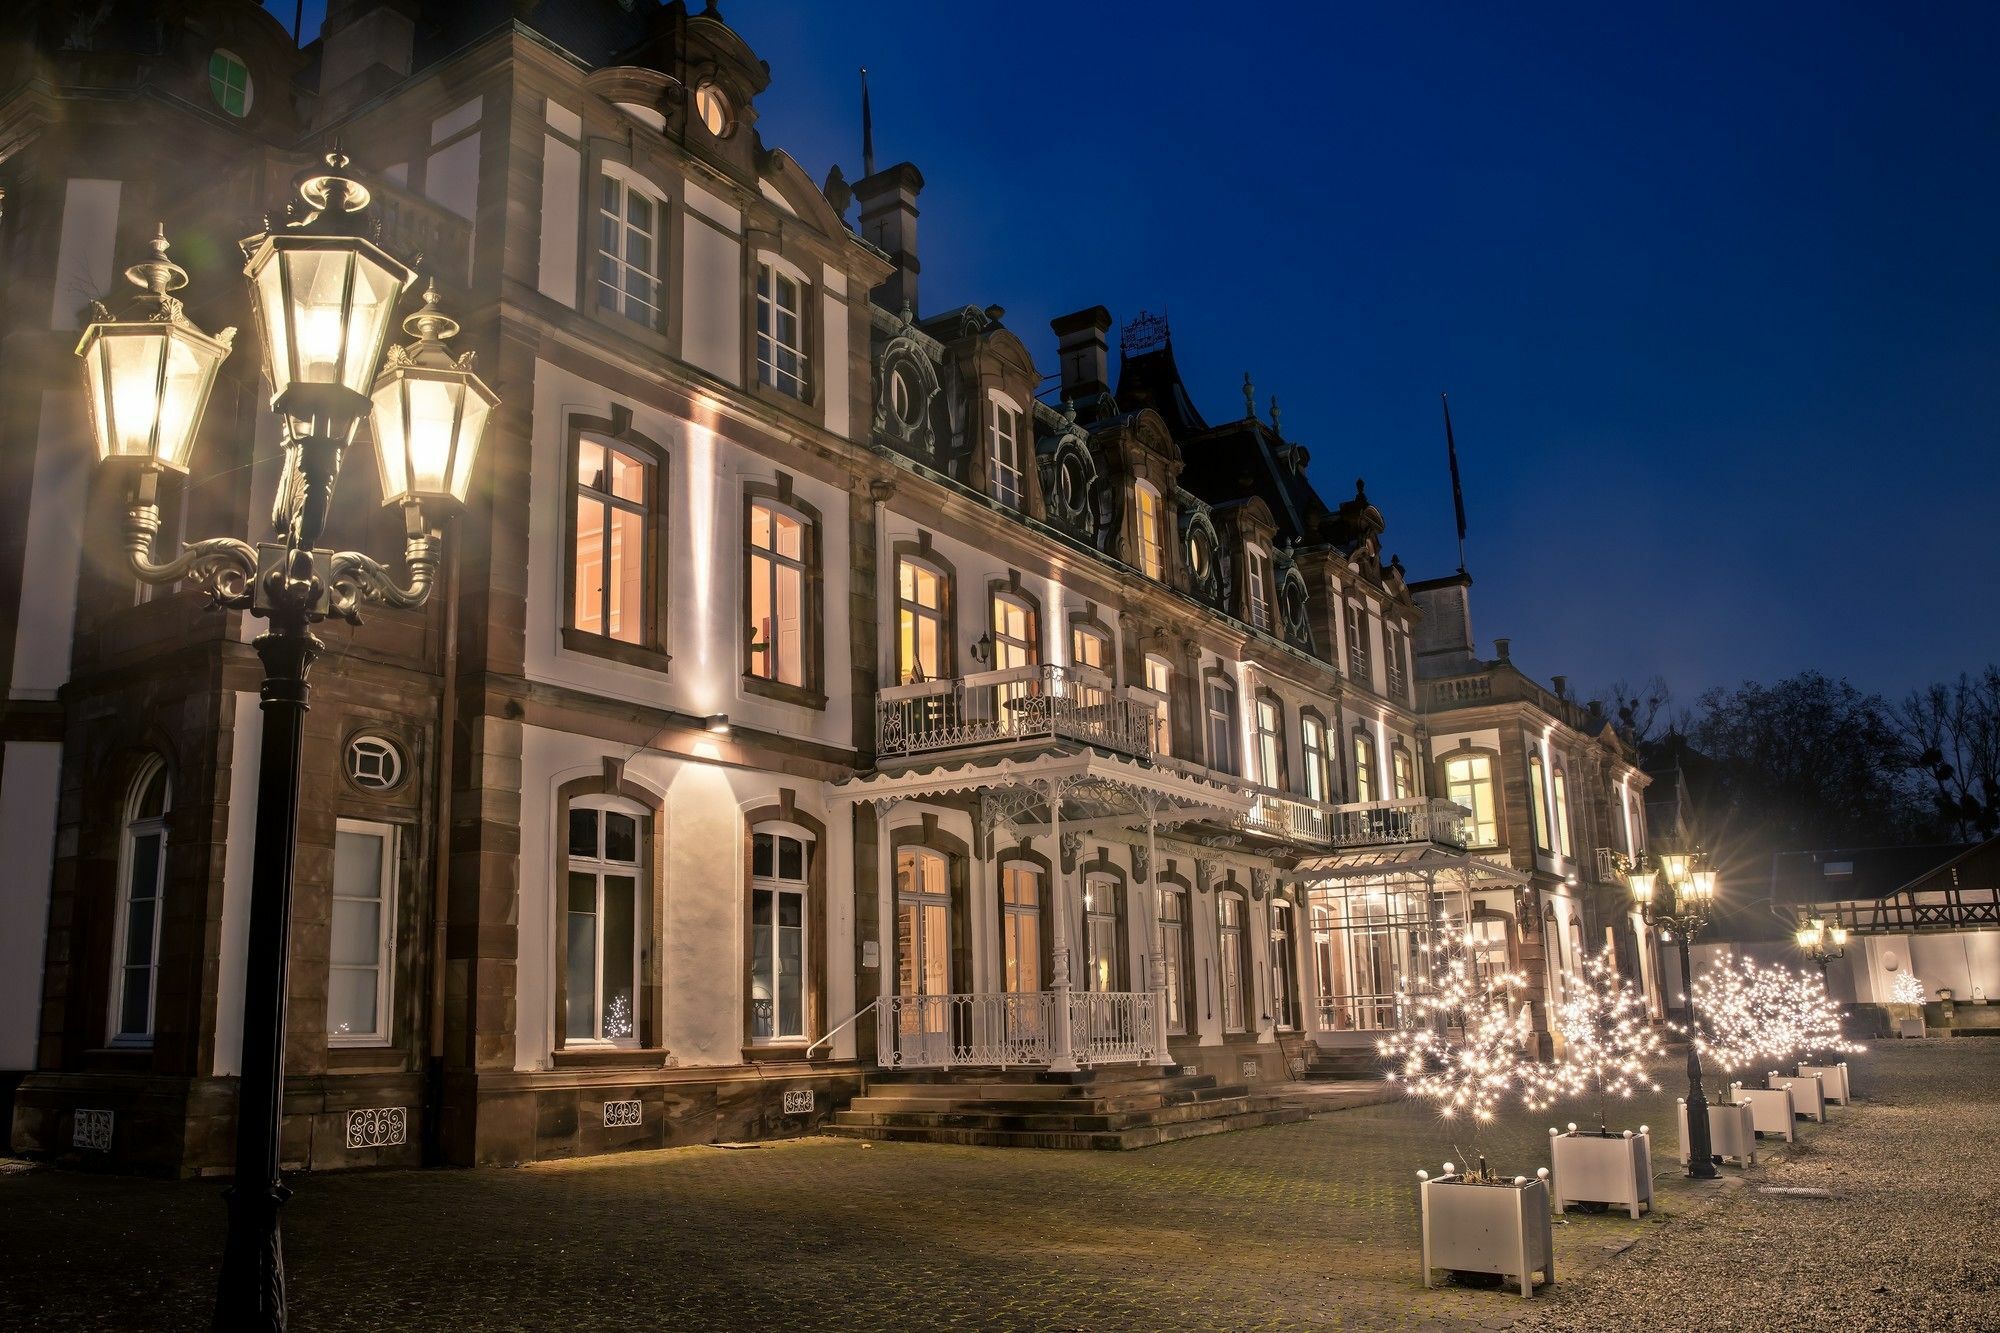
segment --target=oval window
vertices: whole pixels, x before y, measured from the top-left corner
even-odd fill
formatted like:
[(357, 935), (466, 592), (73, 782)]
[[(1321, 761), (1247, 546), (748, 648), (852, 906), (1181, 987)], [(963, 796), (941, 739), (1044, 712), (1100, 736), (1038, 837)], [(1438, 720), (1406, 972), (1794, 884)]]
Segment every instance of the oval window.
[(725, 137), (731, 128), (732, 114), (728, 99), (719, 87), (712, 83), (705, 83), (696, 89), (695, 102), (698, 117), (711, 134), (718, 138)]
[(247, 67), (240, 57), (227, 50), (219, 49), (212, 53), (209, 63), (209, 82), (212, 95), (217, 105), (229, 115), (240, 118), (247, 115), (252, 103), (253, 84)]

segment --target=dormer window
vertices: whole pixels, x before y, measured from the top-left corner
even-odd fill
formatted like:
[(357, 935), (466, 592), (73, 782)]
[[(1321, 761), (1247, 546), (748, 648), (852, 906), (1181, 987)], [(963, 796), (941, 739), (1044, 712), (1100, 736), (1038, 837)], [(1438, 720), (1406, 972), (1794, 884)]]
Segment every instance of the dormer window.
[(989, 469), (990, 495), (998, 503), (1017, 510), (1026, 507), (1026, 473), (1024, 432), (1021, 411), (1011, 401), (996, 393), (992, 396), (989, 430)]
[(252, 103), (253, 85), (247, 66), (241, 58), (229, 50), (219, 49), (211, 54), (208, 70), (211, 94), (218, 106), (232, 117), (241, 118), (247, 116)]
[(1268, 632), (1271, 628), (1270, 604), (1268, 591), (1270, 564), (1268, 556), (1256, 546), (1246, 546), (1245, 551), (1247, 602), (1247, 613), (1251, 627)]
[(733, 128), (734, 120), (733, 109), (728, 99), (719, 86), (711, 82), (700, 85), (695, 92), (694, 101), (697, 117), (710, 134), (717, 138), (726, 138)]
[(1149, 484), (1142, 481), (1135, 485), (1135, 503), (1139, 560), (1141, 571), (1145, 576), (1157, 581), (1165, 578), (1164, 514), (1160, 493)]

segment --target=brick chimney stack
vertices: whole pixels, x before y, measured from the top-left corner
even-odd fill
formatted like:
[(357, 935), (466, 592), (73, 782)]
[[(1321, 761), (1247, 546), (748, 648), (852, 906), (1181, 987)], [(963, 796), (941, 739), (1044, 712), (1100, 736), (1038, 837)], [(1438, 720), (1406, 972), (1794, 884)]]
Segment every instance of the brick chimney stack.
[(1113, 322), (1109, 311), (1100, 305), (1062, 316), (1050, 321), (1058, 340), (1062, 393), (1064, 397), (1080, 404), (1088, 399), (1110, 392), (1108, 332)]
[(319, 96), (314, 110), (315, 124), (324, 125), (406, 77), (412, 70), (414, 50), (414, 22), (417, 0), (328, 0), (323, 28)]

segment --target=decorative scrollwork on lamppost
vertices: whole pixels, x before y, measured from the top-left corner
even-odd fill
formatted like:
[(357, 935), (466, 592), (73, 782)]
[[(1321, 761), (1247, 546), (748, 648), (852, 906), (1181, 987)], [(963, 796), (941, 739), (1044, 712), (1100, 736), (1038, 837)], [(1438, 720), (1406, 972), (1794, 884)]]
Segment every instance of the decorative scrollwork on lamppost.
[[(254, 644), (265, 670), (234, 1180), (215, 1317), (216, 1328), (282, 1330), (286, 1317), (279, 1211), (287, 1195), (279, 1174), (287, 966), (303, 728), (310, 665), (323, 648), (311, 627), (330, 617), (358, 624), (362, 605), (419, 608), (430, 595), (439, 566), (440, 515), (463, 504), (487, 420), (499, 399), (445, 343), (459, 327), (438, 310), (434, 287), (404, 326), (415, 341), (384, 354), (396, 308), (417, 275), (376, 243), (367, 188), (344, 173), (349, 160), (335, 151), (297, 182), (306, 209), (242, 243), (264, 363), (283, 430), (284, 468), (272, 517), (277, 540), (254, 545), (230, 536), (197, 541), (156, 562), (159, 476), (166, 469), (185, 474), (218, 369), (233, 347), (233, 328), (211, 338), (190, 322), (177, 296), (189, 276), (169, 259), (164, 229), (125, 277), (142, 290), (124, 320), (99, 305), (78, 346), (101, 464), (132, 468), (123, 542), (134, 575), (150, 584), (190, 583), (206, 593), (212, 606), (246, 611), (269, 624)], [(364, 417), (372, 416), (383, 500), (405, 514), (407, 583), (365, 553), (319, 549), (341, 463)]]
[(1687, 1100), (1688, 1176), (1694, 1179), (1714, 1179), (1717, 1175), (1697, 1044), (1690, 951), (1693, 941), (1712, 918), (1718, 884), (1718, 874), (1706, 866), (1703, 854), (1697, 849), (1692, 852), (1663, 852), (1654, 857), (1657, 869), (1646, 869), (1642, 863), (1625, 862), (1628, 884), (1645, 922), (1671, 932), (1680, 957), (1684, 991), (1687, 996), (1689, 1044), (1687, 1058), (1689, 1085)]
[(1844, 957), (1848, 934), (1846, 928), (1832, 924), (1820, 917), (1812, 916), (1806, 918), (1795, 934), (1795, 939), (1801, 949), (1820, 970), (1824, 986), (1829, 961)]

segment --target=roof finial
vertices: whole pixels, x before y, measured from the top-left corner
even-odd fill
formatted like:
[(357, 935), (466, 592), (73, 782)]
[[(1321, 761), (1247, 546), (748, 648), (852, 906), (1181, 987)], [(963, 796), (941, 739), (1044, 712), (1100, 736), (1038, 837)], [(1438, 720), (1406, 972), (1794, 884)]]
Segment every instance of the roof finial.
[(1242, 390), (1246, 406), (1246, 418), (1252, 420), (1256, 418), (1255, 403), (1255, 388), (1250, 372), (1246, 370), (1243, 376)]
[(864, 177), (873, 176), (875, 171), (874, 149), (872, 127), (872, 115), (867, 78), (868, 72), (865, 66), (860, 68), (861, 94), (862, 141), (864, 172)]
[(1277, 396), (1274, 392), (1270, 399), (1270, 423), (1273, 434), (1278, 435), (1282, 438), (1281, 425), (1281, 413)]

